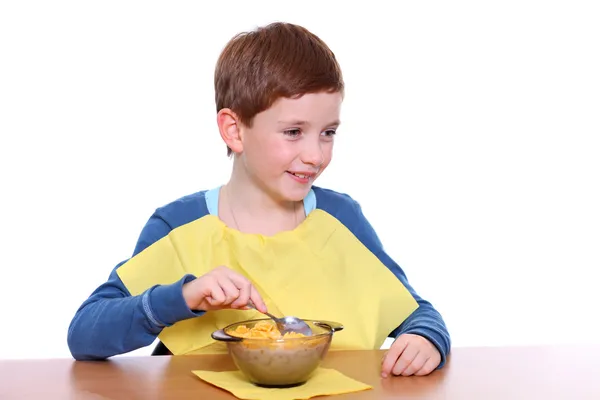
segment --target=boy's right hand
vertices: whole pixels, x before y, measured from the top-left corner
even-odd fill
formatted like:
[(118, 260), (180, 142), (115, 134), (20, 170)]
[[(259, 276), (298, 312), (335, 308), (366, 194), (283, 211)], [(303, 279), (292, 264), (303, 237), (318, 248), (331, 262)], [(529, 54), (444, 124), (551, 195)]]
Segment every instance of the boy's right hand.
[(267, 311), (266, 305), (256, 289), (246, 277), (224, 266), (219, 266), (208, 273), (193, 280), (183, 285), (183, 296), (188, 306), (192, 310), (199, 310), (204, 311), (225, 309), (229, 308), (236, 309), (245, 309), (250, 299), (259, 311), (263, 312)]

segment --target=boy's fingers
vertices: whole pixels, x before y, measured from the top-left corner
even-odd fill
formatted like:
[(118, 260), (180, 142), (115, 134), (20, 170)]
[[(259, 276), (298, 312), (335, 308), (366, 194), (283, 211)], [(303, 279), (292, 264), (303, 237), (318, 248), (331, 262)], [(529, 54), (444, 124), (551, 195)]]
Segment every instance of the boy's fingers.
[(405, 350), (400, 357), (393, 368), (392, 373), (395, 375), (402, 375), (405, 371), (411, 364), (415, 360), (419, 353), (419, 349), (418, 346), (412, 345), (407, 345)]
[(415, 372), (415, 375), (420, 376), (422, 376), (430, 374), (439, 364), (439, 363), (434, 357), (430, 357), (420, 369)]
[(219, 285), (215, 284), (209, 288), (210, 294), (206, 298), (207, 302), (212, 306), (217, 306), (221, 304), (222, 305), (226, 298), (225, 294)]
[(254, 286), (251, 286), (250, 291), (250, 299), (256, 307), (258, 311), (263, 312), (263, 313), (268, 311), (266, 306), (262, 298)]
[(381, 371), (382, 377), (387, 377), (391, 373), (394, 366), (396, 362), (401, 355), (404, 351), (407, 345), (407, 342), (401, 339), (397, 339), (392, 345), (386, 354), (383, 361)]
[(429, 359), (426, 353), (419, 351), (417, 355), (414, 359), (405, 369), (401, 374), (401, 375), (406, 376), (411, 376), (422, 368), (428, 360)]
[(250, 281), (244, 276), (238, 273), (232, 272), (230, 276), (231, 280), (239, 290), (239, 294), (237, 299), (231, 306), (234, 308), (247, 308), (245, 307), (248, 303), (248, 301), (251, 297), (251, 291), (252, 285)]
[(239, 295), (238, 297), (231, 305), (232, 308), (238, 308), (246, 306), (248, 303), (249, 297), (250, 299), (251, 286), (249, 282), (245, 282), (241, 284), (237, 284), (238, 290), (239, 288)]
[(223, 304), (226, 305), (230, 304), (236, 300), (239, 297), (240, 291), (232, 281), (228, 277), (224, 277), (219, 279), (219, 284), (223, 290), (225, 295), (225, 299)]

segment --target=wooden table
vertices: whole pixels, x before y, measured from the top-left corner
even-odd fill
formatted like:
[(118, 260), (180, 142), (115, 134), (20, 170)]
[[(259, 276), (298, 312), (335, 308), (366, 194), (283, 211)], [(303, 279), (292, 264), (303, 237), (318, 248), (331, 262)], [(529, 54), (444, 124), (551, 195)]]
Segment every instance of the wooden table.
[[(380, 378), (379, 371), (383, 351), (330, 352), (322, 366), (337, 369), (351, 377), (372, 385), (372, 390), (350, 394), (331, 396), (331, 400), (370, 399), (483, 399), (487, 400), (540, 399), (571, 399), (575, 400), (600, 399), (600, 347), (572, 346), (564, 347), (458, 348), (454, 349), (446, 368), (425, 377), (404, 377)], [(78, 362), (68, 359), (40, 360), (0, 360), (0, 399), (83, 399), (209, 399), (213, 400), (234, 399), (229, 393), (205, 383), (189, 371), (197, 369), (208, 369), (217, 371), (235, 369), (228, 356), (168, 356), (120, 357), (104, 362)]]

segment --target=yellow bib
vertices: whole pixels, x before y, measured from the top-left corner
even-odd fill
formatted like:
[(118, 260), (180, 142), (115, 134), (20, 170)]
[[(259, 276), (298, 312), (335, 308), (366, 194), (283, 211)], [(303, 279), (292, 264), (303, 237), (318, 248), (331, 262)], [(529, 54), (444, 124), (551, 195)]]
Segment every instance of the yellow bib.
[[(117, 273), (132, 295), (139, 295), (155, 284), (173, 284), (187, 273), (200, 276), (218, 266), (223, 265), (246, 276), (255, 286), (265, 301), (270, 312), (278, 316), (291, 315), (306, 319), (329, 320), (342, 323), (345, 329), (335, 333), (330, 350), (351, 349), (378, 349), (389, 333), (407, 318), (419, 306), (395, 275), (338, 220), (323, 210), (316, 209), (294, 230), (270, 236), (244, 233), (226, 226), (217, 216), (207, 215), (175, 229), (118, 268)], [(158, 337), (174, 355), (221, 353), (226, 351), (224, 343), (213, 341), (211, 333), (232, 323), (265, 316), (254, 310), (222, 310), (208, 312), (201, 316), (179, 322), (164, 329)]]

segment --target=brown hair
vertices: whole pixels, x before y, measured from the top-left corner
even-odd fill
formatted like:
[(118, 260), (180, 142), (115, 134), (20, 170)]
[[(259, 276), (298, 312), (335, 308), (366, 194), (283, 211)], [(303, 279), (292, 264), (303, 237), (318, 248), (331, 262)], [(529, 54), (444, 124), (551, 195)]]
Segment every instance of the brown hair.
[[(267, 109), (280, 97), (292, 98), (323, 91), (344, 93), (344, 84), (340, 67), (333, 52), (321, 39), (303, 27), (288, 23), (277, 22), (258, 28), (254, 31), (239, 33), (230, 40), (222, 52), (217, 62), (214, 79), (216, 107), (218, 111), (224, 108), (229, 108), (236, 113), (244, 125), (251, 126), (255, 115)], [(228, 156), (232, 152), (228, 148)]]

